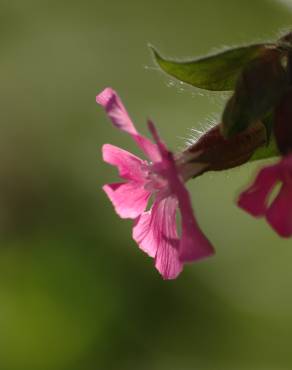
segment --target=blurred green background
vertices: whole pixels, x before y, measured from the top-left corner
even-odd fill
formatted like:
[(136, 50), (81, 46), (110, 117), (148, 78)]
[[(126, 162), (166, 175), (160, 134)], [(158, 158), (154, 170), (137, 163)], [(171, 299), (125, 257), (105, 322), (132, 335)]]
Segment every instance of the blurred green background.
[(153, 267), (153, 261), (142, 253), (131, 239), (131, 222), (119, 219), (101, 189), (102, 184), (118, 179), (115, 170), (101, 161), (100, 149), (102, 144), (108, 142), (139, 153), (129, 137), (112, 128), (102, 109), (95, 102), (95, 97), (105, 86), (113, 86), (119, 93), (140, 131), (146, 133), (146, 118), (151, 117), (157, 124), (162, 135), (173, 150), (180, 150), (191, 135), (191, 128), (200, 128), (211, 117), (219, 117), (226, 97), (202, 92), (176, 83), (156, 70), (146, 43), (151, 42), (166, 55), (178, 57), (197, 56), (227, 46), (275, 38), (281, 28), (291, 25), (292, 17), (285, 5), (266, 0), (182, 0), (174, 2), (162, 0), (133, 1), (73, 0), (1, 0), (0, 23), (1, 56), (0, 61), (1, 126), (0, 149), (0, 370), (7, 370), (245, 370), (292, 370), (292, 240), (282, 240), (262, 221), (255, 221), (236, 207), (234, 201), (237, 193), (249, 182), (259, 163), (220, 173), (206, 174), (189, 184), (195, 210), (202, 228), (216, 247), (216, 256), (203, 262), (187, 266), (177, 281), (164, 282)]

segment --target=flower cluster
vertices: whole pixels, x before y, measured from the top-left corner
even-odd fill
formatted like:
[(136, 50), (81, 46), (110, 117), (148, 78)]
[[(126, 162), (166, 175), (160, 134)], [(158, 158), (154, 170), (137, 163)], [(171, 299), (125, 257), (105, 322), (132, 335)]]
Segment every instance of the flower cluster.
[[(102, 149), (104, 161), (117, 167), (123, 182), (108, 184), (102, 187), (120, 217), (134, 219), (133, 238), (141, 249), (155, 260), (155, 266), (164, 279), (174, 279), (180, 274), (185, 263), (197, 261), (212, 255), (214, 248), (199, 227), (192, 208), (189, 194), (185, 186), (187, 181), (208, 171), (218, 171), (241, 165), (251, 160), (281, 156), (276, 163), (262, 167), (251, 186), (240, 194), (237, 205), (255, 217), (264, 217), (276, 232), (283, 237), (292, 237), (292, 42), (292, 32), (273, 43), (259, 44), (229, 50), (206, 58), (185, 62), (179, 62), (165, 59), (154, 49), (154, 56), (161, 69), (178, 79), (197, 87), (212, 90), (232, 90), (233, 94), (225, 106), (221, 122), (201, 136), (194, 144), (182, 152), (173, 154), (161, 140), (154, 124), (149, 120), (148, 129), (154, 141), (151, 141), (139, 133), (135, 127), (119, 97), (113, 89), (107, 88), (96, 97), (97, 103), (104, 107), (114, 126), (130, 135), (144, 154), (146, 161), (113, 145), (105, 144)], [(274, 190), (279, 183), (280, 188), (274, 197)]]

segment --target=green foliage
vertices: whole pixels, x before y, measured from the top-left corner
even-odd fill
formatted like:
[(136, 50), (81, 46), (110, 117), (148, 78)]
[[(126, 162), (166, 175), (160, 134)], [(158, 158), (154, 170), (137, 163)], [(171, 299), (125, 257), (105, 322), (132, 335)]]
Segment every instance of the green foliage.
[(220, 53), (197, 59), (190, 61), (176, 61), (163, 58), (157, 50), (151, 47), (156, 61), (161, 69), (168, 74), (182, 81), (198, 88), (216, 91), (226, 91), (235, 89), (236, 82), (243, 68), (250, 62), (259, 56), (263, 51), (270, 46), (267, 44), (256, 44), (252, 45), (230, 49)]

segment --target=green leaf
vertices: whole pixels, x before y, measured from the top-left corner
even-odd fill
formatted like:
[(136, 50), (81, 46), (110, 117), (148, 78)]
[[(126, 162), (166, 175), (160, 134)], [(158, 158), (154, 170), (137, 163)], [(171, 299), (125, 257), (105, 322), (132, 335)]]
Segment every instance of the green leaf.
[(156, 61), (163, 71), (179, 80), (199, 88), (216, 91), (224, 91), (233, 90), (237, 80), (244, 66), (257, 57), (274, 44), (256, 44), (248, 46), (240, 47), (227, 50), (223, 52), (190, 61), (175, 61), (164, 58), (159, 54), (157, 50), (151, 47)]
[(289, 80), (287, 70), (287, 66), (284, 62), (285, 54), (280, 50), (274, 49), (266, 50), (265, 54), (246, 65), (241, 74), (237, 82), (235, 92), (226, 105), (223, 115), (222, 122), (222, 132), (225, 137), (230, 137), (244, 130), (249, 126), (264, 117), (278, 102), (288, 88)]

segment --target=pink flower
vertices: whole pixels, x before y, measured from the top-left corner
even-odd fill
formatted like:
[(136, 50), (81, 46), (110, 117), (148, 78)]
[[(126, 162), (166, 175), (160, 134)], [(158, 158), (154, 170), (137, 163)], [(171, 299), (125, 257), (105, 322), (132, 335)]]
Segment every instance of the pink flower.
[[(138, 133), (126, 110), (116, 92), (107, 87), (103, 92), (96, 97), (96, 101), (104, 107), (114, 126), (130, 134), (139, 147), (144, 153), (148, 160), (143, 160), (124, 150), (109, 144), (105, 144), (102, 149), (104, 161), (118, 168), (120, 177), (126, 181), (122, 182), (104, 185), (103, 189), (113, 204), (118, 215), (122, 218), (134, 219), (133, 237), (141, 249), (151, 257), (155, 259), (155, 266), (164, 279), (175, 279), (182, 270), (184, 263), (202, 259), (214, 253), (213, 248), (208, 240), (200, 230), (193, 214), (189, 195), (183, 183), (183, 179), (189, 175), (187, 166), (178, 166), (173, 156), (161, 141), (152, 121), (147, 123), (156, 145)], [(181, 232), (177, 231), (177, 212), (179, 208), (181, 215)], [(150, 210), (145, 210), (151, 197), (154, 200)]]
[[(289, 155), (283, 158), (278, 163), (266, 167), (261, 170), (257, 176), (253, 184), (245, 191), (240, 196), (238, 202), (239, 206), (255, 217), (260, 217), (265, 216), (267, 220), (279, 235), (283, 237), (288, 237), (292, 236), (292, 154)], [(270, 196), (273, 189), (277, 183), (281, 183), (281, 187), (276, 197), (271, 201), (269, 201)]]

